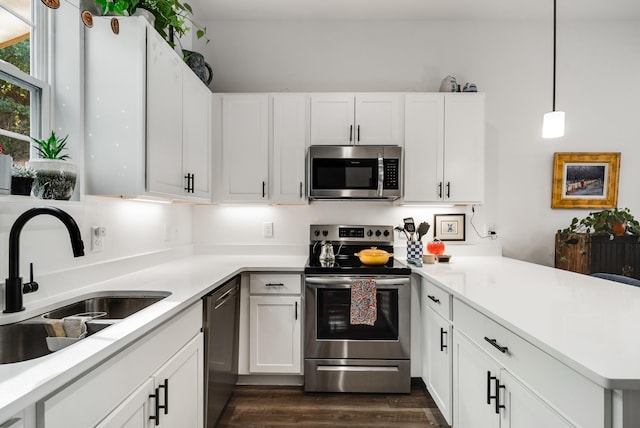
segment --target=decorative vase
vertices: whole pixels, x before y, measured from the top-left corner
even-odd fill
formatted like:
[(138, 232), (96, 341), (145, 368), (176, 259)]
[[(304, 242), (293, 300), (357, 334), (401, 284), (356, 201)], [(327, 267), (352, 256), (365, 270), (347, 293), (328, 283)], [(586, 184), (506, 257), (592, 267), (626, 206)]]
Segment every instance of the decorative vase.
[(36, 176), (33, 182), (31, 193), (32, 195), (41, 199), (69, 200), (73, 194), (75, 188), (77, 177), (77, 165), (66, 161), (47, 159), (35, 159), (28, 162), (28, 166), (36, 171)]
[(30, 177), (21, 177), (13, 176), (11, 180), (11, 194), (13, 195), (30, 196), (32, 187), (34, 178)]
[(203, 55), (197, 52), (182, 49), (182, 53), (185, 60), (187, 64), (200, 79), (202, 81), (208, 86), (211, 82), (213, 77), (212, 74), (212, 69), (209, 64), (206, 63)]

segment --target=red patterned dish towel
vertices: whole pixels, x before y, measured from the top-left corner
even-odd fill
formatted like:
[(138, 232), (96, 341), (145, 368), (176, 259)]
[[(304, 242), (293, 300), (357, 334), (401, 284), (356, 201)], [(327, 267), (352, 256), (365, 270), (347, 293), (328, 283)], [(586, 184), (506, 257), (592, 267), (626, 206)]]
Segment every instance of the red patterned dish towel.
[(353, 280), (351, 284), (351, 299), (350, 322), (353, 325), (357, 324), (374, 325), (377, 318), (377, 309), (376, 284), (374, 279), (366, 279), (362, 280)]

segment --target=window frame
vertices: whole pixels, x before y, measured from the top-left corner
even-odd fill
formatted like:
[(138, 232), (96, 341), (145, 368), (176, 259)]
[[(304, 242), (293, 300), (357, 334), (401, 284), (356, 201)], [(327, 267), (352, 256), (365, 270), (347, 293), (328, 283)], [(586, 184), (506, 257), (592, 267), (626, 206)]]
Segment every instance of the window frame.
[(51, 60), (52, 44), (52, 37), (47, 37), (52, 26), (51, 10), (43, 6), (39, 0), (31, 0), (31, 16), (28, 24), (23, 16), (14, 13), (4, 6), (3, 9), (29, 25), (31, 29), (30, 42), (30, 68), (31, 74), (27, 74), (12, 64), (0, 60), (0, 78), (29, 91), (31, 95), (30, 106), (30, 124), (29, 137), (0, 127), (0, 135), (28, 142), (30, 149), (30, 158), (36, 157), (36, 150), (31, 144), (30, 137), (43, 138), (45, 130), (51, 129), (51, 115), (52, 107), (50, 77), (52, 64)]

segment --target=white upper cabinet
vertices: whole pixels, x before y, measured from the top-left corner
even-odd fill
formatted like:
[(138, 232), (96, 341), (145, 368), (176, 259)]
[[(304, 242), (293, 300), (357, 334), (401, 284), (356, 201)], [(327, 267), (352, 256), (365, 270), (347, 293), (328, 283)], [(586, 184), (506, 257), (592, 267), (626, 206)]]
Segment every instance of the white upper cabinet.
[(279, 203), (297, 204), (306, 203), (305, 172), (305, 161), (308, 144), (308, 96), (303, 94), (273, 94), (273, 187), (272, 202)]
[(311, 145), (347, 145), (351, 144), (372, 145), (402, 145), (404, 136), (403, 119), (403, 95), (382, 93), (372, 94), (328, 93), (330, 94), (311, 94)]
[(422, 94), (406, 94), (405, 99), (405, 202), (468, 203), (482, 203), (484, 199), (485, 118), (484, 101), (484, 94), (454, 93), (424, 93)]
[(117, 36), (112, 33), (109, 19), (98, 17), (94, 21), (94, 28), (85, 30), (85, 104), (86, 112), (85, 165), (87, 194), (136, 196), (145, 195), (183, 199), (211, 200), (210, 164), (211, 160), (210, 114), (211, 92), (193, 73), (176, 53), (142, 17), (119, 18), (120, 32)]
[(222, 201), (268, 201), (269, 143), (269, 96), (265, 94), (224, 94), (222, 98), (222, 143), (221, 147), (222, 173)]

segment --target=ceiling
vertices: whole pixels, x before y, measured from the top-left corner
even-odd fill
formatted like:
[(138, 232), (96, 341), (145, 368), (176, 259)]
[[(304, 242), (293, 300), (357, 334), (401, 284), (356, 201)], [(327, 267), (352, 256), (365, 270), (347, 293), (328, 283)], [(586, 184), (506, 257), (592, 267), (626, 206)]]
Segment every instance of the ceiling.
[[(470, 19), (487, 20), (519, 20), (548, 19), (552, 18), (553, 0), (544, 0), (189, 0), (198, 21), (221, 20), (466, 20)], [(640, 19), (640, 0), (557, 0), (558, 19), (624, 19), (629, 20)]]

